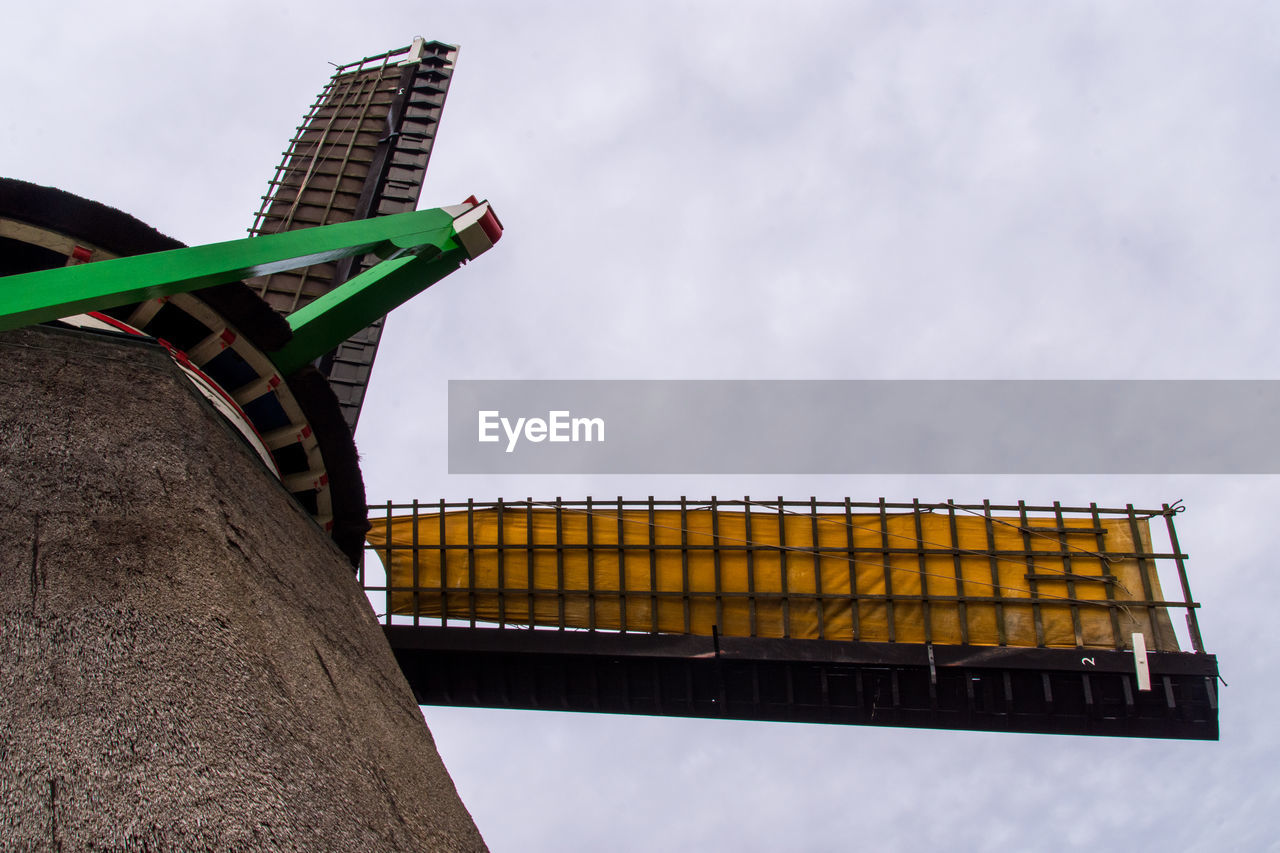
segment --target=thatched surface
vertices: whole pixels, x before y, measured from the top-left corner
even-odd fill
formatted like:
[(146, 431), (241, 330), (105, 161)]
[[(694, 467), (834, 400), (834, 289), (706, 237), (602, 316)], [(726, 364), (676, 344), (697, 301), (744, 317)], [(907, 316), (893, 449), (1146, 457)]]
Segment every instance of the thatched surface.
[(483, 842), (454, 789), (404, 680), (342, 555), (155, 346), (41, 328), (0, 333), (0, 850), (208, 850), (373, 851), (483, 849)]

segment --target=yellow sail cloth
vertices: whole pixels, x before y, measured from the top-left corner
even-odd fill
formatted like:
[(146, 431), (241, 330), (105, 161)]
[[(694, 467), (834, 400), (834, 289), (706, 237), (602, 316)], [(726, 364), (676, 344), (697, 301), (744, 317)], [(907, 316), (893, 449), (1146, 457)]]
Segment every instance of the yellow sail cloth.
[(387, 567), (391, 613), (520, 625), (707, 635), (741, 636), (1036, 647), (1129, 648), (1133, 632), (1141, 632), (1152, 650), (1178, 649), (1156, 573), (1151, 547), (1146, 519), (1066, 517), (1062, 534), (1055, 519), (1033, 518), (1023, 527), (1018, 518), (939, 513), (829, 514), (689, 510), (519, 509), (448, 512), (374, 520), (368, 541)]

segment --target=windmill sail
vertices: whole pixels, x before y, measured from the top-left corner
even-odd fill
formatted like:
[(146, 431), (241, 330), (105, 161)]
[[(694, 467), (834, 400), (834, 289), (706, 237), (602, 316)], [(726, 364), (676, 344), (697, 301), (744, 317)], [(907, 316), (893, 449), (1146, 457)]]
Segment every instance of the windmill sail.
[(494, 507), (378, 519), (367, 539), (387, 567), (390, 613), (527, 626), (719, 636), (1061, 648), (1125, 649), (1139, 633), (1153, 651), (1176, 651), (1178, 647), (1157, 574), (1147, 518), (1131, 517), (1049, 519), (947, 512), (843, 513), (712, 508), (630, 509), (598, 504), (592, 507)]

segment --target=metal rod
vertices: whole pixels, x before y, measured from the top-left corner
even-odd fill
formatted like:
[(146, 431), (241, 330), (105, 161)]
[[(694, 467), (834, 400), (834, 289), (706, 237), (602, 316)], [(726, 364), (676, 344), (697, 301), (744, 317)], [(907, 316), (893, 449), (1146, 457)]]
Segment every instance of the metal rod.
[[(715, 611), (716, 615), (713, 630), (723, 630), (724, 622), (722, 588), (723, 590), (722, 578), (721, 549), (717, 547), (713, 551), (714, 588), (716, 595)], [(711, 497), (711, 506), (712, 532), (713, 542), (718, 545), (720, 541), (719, 526), (719, 513), (716, 496)]]
[[(566, 605), (564, 553), (563, 549), (558, 547), (556, 553), (557, 585), (556, 589), (558, 613), (558, 624), (561, 630), (566, 629)], [(563, 508), (561, 498), (557, 495), (555, 503), (555, 540), (558, 546), (564, 541), (563, 534)]]
[[(922, 613), (925, 644), (932, 644), (933, 640), (930, 604), (929, 605), (928, 574), (925, 554), (919, 553), (917, 559), (917, 563), (922, 600)], [(914, 520), (915, 532), (917, 540), (923, 541), (922, 514), (918, 508), (918, 503), (913, 501), (916, 508), (914, 512)], [(936, 700), (936, 677), (931, 685), (931, 692)], [(930, 656), (932, 653), (930, 645)]]
[(778, 496), (778, 515), (779, 570), (780, 580), (782, 618), (784, 639), (791, 636), (791, 618), (789, 592), (789, 570), (787, 558), (785, 516), (782, 496)]
[[(413, 515), (414, 520), (412, 534), (413, 551), (412, 556), (412, 580), (414, 589), (412, 594), (413, 622), (415, 626), (420, 623), (421, 603), (420, 552), (419, 547), (418, 501), (414, 500)], [(441, 586), (447, 586), (447, 582), (443, 576), (444, 566), (442, 562), (441, 567)]]
[(596, 552), (594, 540), (594, 530), (595, 518), (591, 511), (592, 499), (588, 495), (587, 502), (586, 535), (587, 548), (588, 620), (588, 630), (596, 630), (595, 560)]
[[(994, 522), (991, 512), (992, 508), (988, 501), (984, 501), (984, 514), (988, 549), (994, 553), (995, 547)], [(999, 645), (1002, 647), (1007, 645), (1007, 639), (1005, 625), (1003, 604), (998, 602), (995, 606), (995, 617)], [(993, 553), (989, 561), (993, 592), (997, 599), (1001, 599), (1001, 584), (999, 574), (999, 568), (996, 558)]]
[(890, 561), (887, 504), (882, 496), (879, 505), (880, 517), (881, 549), (884, 568), (883, 574), (887, 615), (888, 642), (896, 642), (896, 628), (892, 576)]
[[(955, 509), (949, 506), (948, 513), (949, 529), (952, 547), (957, 550), (953, 555), (953, 569), (955, 576), (955, 587), (958, 598), (957, 611), (960, 627), (961, 644), (969, 644), (969, 637), (966, 589), (962, 569), (961, 558), (958, 551), (959, 540)], [(949, 499), (948, 504), (952, 503)]]
[(820, 536), (818, 526), (818, 515), (816, 511), (816, 496), (810, 496), (811, 528), (810, 534), (813, 553), (814, 591), (817, 595), (816, 614), (818, 636), (825, 636), (824, 603), (822, 577), (822, 568), (821, 554), (818, 550), (820, 543)]
[[(749, 607), (749, 631), (748, 636), (754, 637), (758, 634), (757, 601), (755, 594), (755, 553), (753, 549), (746, 550), (748, 599)], [(744, 496), (743, 503), (744, 538), (749, 542), (753, 541), (751, 525), (751, 502), (749, 496)]]
[[(857, 572), (856, 565), (853, 560), (848, 560), (849, 589), (851, 598), (851, 641), (857, 641), (860, 637), (860, 599), (858, 593)], [(848, 551), (852, 553), (854, 546), (851, 502), (847, 497), (844, 502), (846, 539)]]
[(1174, 512), (1168, 504), (1163, 504), (1162, 513), (1165, 519), (1171, 547), (1175, 555), (1174, 558), (1184, 599), (1188, 606), (1187, 617), (1190, 639), (1194, 651), (1198, 653), (1204, 653), (1203, 643), (1194, 606), (1184, 562), (1173, 521)]
[(627, 583), (626, 568), (626, 548), (624, 544), (624, 535), (623, 500), (622, 496), (617, 496), (617, 539), (618, 561), (618, 574), (619, 578), (618, 585), (620, 600), (620, 630), (626, 633), (628, 625), (627, 621), (628, 613)]
[[(1032, 613), (1037, 647), (1045, 647), (1045, 638), (1043, 620), (1040, 604), (1032, 604)], [(1021, 524), (1019, 531), (1023, 541), (1024, 547), (1028, 552), (1032, 552), (1031, 537), (1026, 508), (1020, 500), (1020, 507), (1019, 516)], [(1031, 599), (1039, 599), (1037, 580), (1028, 580), (1028, 587)], [(1027, 556), (1027, 567), (1031, 574), (1035, 575), (1035, 556)]]
[(684, 632), (687, 634), (692, 632), (692, 619), (690, 598), (687, 593), (691, 590), (689, 563), (688, 521), (685, 497), (682, 495), (680, 508), (681, 518), (680, 525), (681, 547), (681, 562), (682, 584), (685, 595), (682, 602)]
[[(498, 499), (498, 521), (496, 535), (499, 548), (497, 554), (498, 587), (505, 590), (507, 584), (505, 560), (506, 553), (505, 544), (505, 532), (507, 515), (503, 507), (503, 500)], [(506, 595), (500, 594), (497, 597), (498, 621), (499, 627), (506, 628)]]

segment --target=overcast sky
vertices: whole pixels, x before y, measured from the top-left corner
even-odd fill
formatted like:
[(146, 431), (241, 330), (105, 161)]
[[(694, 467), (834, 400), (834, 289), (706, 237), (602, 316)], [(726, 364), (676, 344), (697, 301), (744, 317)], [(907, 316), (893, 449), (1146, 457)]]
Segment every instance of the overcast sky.
[(950, 477), (462, 476), (447, 473), (444, 398), (447, 379), (586, 378), (1280, 378), (1278, 209), (1280, 6), (1260, 2), (588, 3), (63, 3), (6, 9), (0, 34), (2, 172), (113, 204), (189, 244), (241, 237), (287, 141), (332, 68), (427, 36), (463, 47), (423, 193), (423, 207), (487, 196), (507, 227), (503, 242), (390, 317), (357, 437), (370, 500), (772, 495), (972, 501), (1187, 503), (1179, 525), (1206, 643), (1223, 670), (1221, 743), (1190, 743), (426, 708), (426, 716), (461, 793), (493, 850), (832, 850), (1280, 849), (1275, 627), (1278, 480), (1273, 477)]

